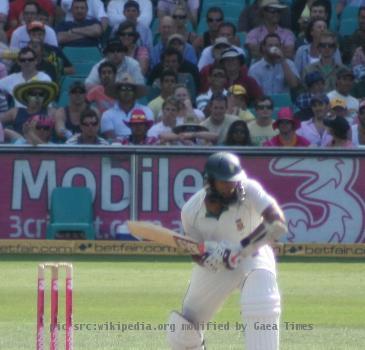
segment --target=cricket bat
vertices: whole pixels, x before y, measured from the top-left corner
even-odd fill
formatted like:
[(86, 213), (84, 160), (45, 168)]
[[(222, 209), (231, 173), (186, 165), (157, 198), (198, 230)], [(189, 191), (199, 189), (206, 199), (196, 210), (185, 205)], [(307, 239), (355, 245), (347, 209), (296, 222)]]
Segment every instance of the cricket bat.
[[(184, 250), (193, 255), (203, 255), (206, 251), (204, 243), (205, 242), (199, 243), (188, 237), (184, 236), (164, 227), (156, 225), (146, 221), (126, 221), (131, 234), (135, 236), (168, 246)], [(268, 243), (272, 239), (271, 234), (267, 229), (266, 225), (262, 223), (254, 229), (251, 233), (240, 241), (242, 249), (241, 256), (247, 256), (253, 254), (264, 244)], [(278, 223), (281, 229), (284, 233), (286, 230), (286, 225)]]
[(141, 238), (158, 243), (171, 247), (183, 250), (193, 255), (199, 255), (204, 253), (204, 245), (200, 246), (198, 242), (188, 237), (179, 234), (167, 228), (145, 221), (127, 221), (127, 225), (131, 234), (137, 237)]

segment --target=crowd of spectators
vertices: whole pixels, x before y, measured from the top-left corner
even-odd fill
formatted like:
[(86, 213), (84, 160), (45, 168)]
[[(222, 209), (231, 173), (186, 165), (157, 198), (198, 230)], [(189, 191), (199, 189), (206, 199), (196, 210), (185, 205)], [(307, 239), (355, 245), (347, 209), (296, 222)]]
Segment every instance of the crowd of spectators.
[[(0, 143), (20, 145), (58, 144), (131, 145), (171, 145), (293, 147), (360, 147), (365, 144), (365, 1), (349, 0), (249, 0), (216, 1), (210, 6), (207, 0), (0, 0)], [(80, 48), (98, 51), (96, 59)], [(233, 15), (229, 10), (230, 6), (241, 9)], [(80, 62), (87, 68), (82, 72)], [(72, 79), (72, 83), (66, 84), (67, 79)]]

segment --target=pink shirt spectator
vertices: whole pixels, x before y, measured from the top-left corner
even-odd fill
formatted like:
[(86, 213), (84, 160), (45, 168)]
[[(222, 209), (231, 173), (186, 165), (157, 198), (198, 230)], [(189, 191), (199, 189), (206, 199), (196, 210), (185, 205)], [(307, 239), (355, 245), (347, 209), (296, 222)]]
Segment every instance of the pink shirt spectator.
[(312, 146), (316, 146), (323, 147), (330, 143), (332, 141), (332, 137), (329, 133), (326, 128), (324, 129), (322, 133), (320, 133), (316, 127), (314, 122), (313, 119), (306, 121), (301, 122), (301, 127), (296, 131), (297, 135), (301, 136), (308, 140)]
[(100, 113), (101, 114), (105, 111), (110, 108), (115, 104), (115, 100), (105, 94), (105, 90), (103, 86), (101, 85), (96, 85), (89, 90), (86, 97), (87, 101), (95, 105), (95, 106)]
[(272, 138), (264, 143), (263, 146), (270, 147), (306, 147), (310, 145), (310, 142), (302, 136), (296, 135), (295, 139), (294, 139), (292, 144), (285, 144), (280, 136), (281, 135), (277, 135)]
[[(255, 28), (248, 32), (246, 39), (245, 44), (251, 44), (260, 46), (263, 40), (268, 33), (266, 26), (262, 25)], [(278, 27), (275, 32), (281, 39), (281, 42), (283, 46), (294, 46), (295, 44), (295, 37), (292, 31), (288, 30), (279, 26)]]

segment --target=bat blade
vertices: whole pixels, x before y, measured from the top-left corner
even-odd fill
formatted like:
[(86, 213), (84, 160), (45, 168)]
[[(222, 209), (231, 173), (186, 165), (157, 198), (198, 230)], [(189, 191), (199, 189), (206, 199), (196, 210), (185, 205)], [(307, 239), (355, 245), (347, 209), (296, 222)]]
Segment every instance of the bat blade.
[(128, 221), (127, 223), (130, 233), (135, 236), (138, 237), (168, 246), (182, 250), (191, 254), (201, 254), (198, 242), (188, 237), (178, 234), (171, 230), (161, 226), (156, 225), (146, 221)]

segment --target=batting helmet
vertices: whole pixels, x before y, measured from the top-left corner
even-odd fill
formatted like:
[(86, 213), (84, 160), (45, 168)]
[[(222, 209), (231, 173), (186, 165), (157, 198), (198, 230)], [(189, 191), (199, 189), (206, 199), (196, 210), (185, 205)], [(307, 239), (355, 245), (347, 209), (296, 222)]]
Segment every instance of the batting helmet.
[(205, 166), (204, 173), (205, 179), (209, 181), (213, 180), (217, 180), (228, 181), (233, 182), (242, 180), (246, 178), (246, 175), (244, 171), (241, 166), (239, 158), (235, 155), (231, 153), (227, 152), (218, 152), (213, 154), (209, 157)]

